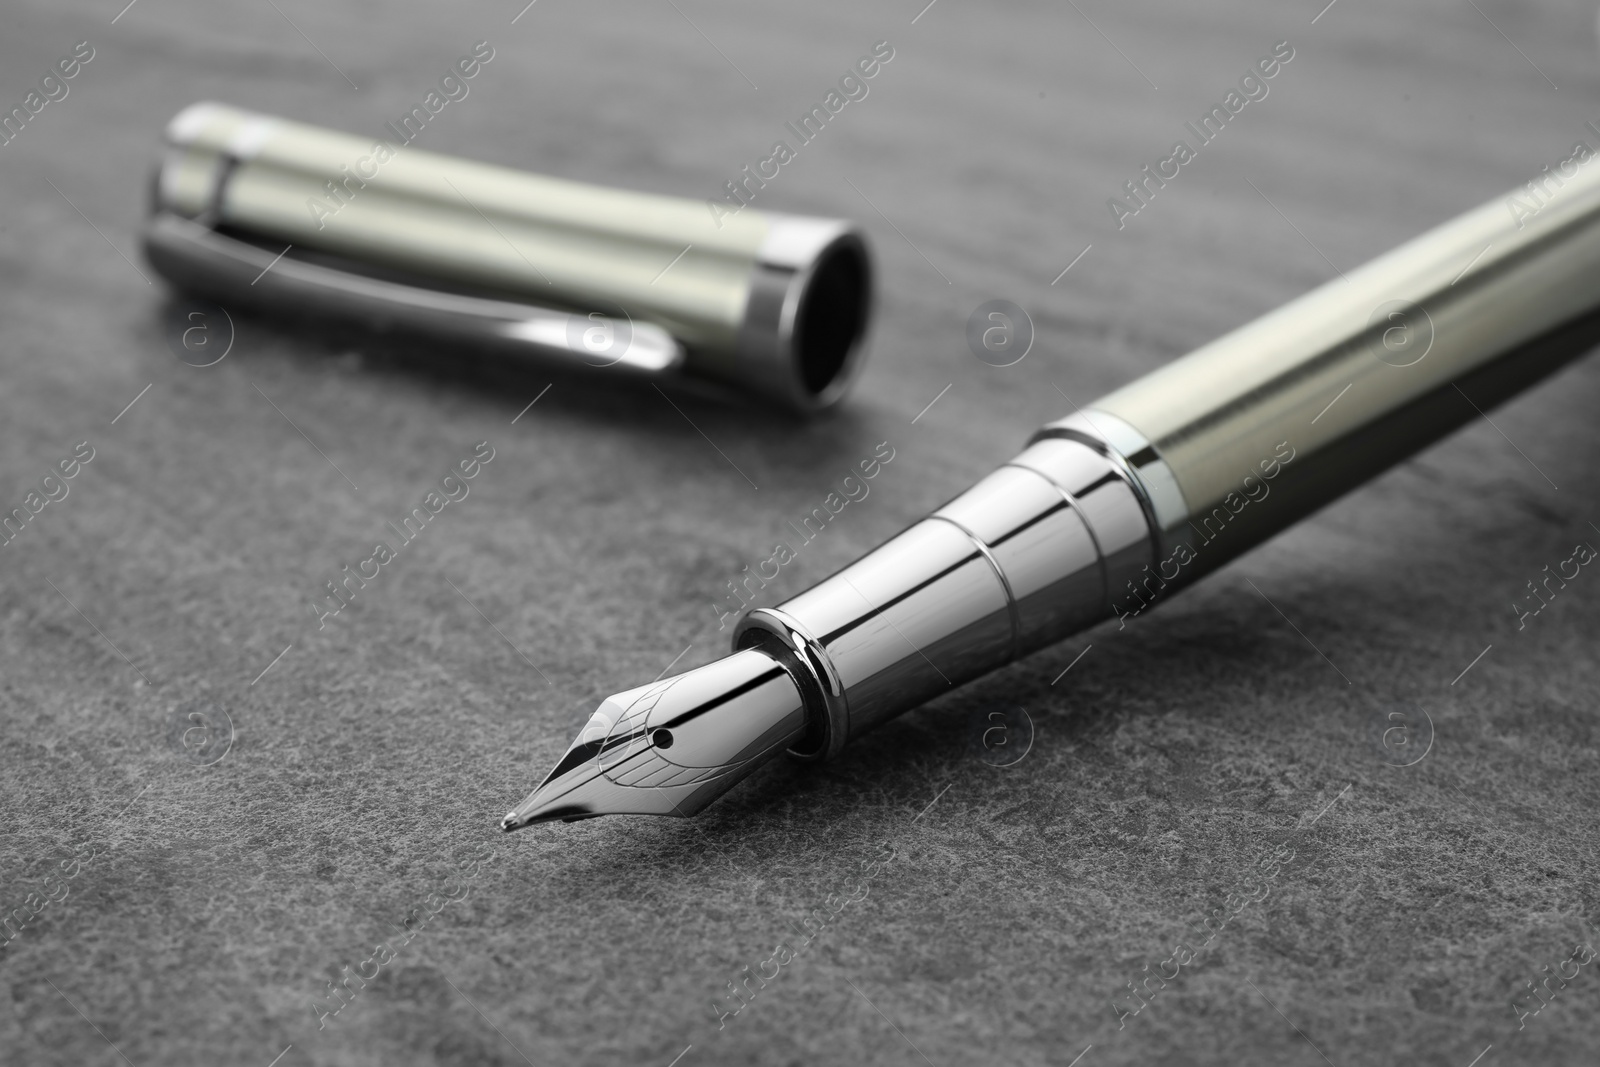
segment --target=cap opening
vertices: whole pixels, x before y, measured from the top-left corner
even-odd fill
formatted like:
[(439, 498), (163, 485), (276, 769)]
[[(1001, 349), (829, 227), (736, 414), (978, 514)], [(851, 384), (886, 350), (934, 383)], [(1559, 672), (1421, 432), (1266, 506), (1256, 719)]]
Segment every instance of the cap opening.
[(813, 396), (822, 394), (844, 369), (855, 346), (860, 342), (866, 326), (869, 304), (869, 268), (864, 250), (857, 240), (840, 240), (824, 251), (812, 270), (810, 279), (802, 295), (795, 322), (794, 350), (801, 384)]

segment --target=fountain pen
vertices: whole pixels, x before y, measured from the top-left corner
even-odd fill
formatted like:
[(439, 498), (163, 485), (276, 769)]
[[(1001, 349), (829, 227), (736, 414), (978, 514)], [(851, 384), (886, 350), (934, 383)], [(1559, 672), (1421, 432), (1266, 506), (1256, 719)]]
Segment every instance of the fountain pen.
[(1039, 430), (1025, 449), (944, 506), (848, 566), (777, 607), (751, 608), (736, 623), (730, 656), (606, 699), (540, 786), (501, 820), (503, 830), (614, 813), (693, 816), (764, 763), (785, 751), (802, 759), (831, 759), (850, 740), (942, 693), (1098, 623), (1129, 619), (1580, 356), (1600, 341), (1600, 163), (1582, 141), (1570, 158), (1504, 197), (1470, 211)]

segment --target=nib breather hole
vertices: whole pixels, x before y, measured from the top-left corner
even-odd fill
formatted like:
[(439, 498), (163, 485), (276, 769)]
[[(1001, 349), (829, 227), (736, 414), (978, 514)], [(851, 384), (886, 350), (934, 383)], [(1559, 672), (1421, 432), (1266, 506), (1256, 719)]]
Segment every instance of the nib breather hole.
[(659, 729), (652, 734), (652, 741), (655, 747), (662, 749), (667, 749), (672, 746), (674, 739), (670, 731), (665, 729)]

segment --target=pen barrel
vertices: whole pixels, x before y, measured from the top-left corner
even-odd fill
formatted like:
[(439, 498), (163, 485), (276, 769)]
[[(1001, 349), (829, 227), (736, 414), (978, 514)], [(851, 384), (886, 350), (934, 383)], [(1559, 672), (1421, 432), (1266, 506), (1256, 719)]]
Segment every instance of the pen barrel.
[(1600, 336), (1595, 323), (1600, 300), (1600, 161), (1582, 144), (1571, 158), (1536, 182), (1466, 213), (1111, 394), (1043, 432), (1109, 440), (1131, 463), (1151, 500), (1160, 528), (1159, 563), (1176, 587), (1208, 572), (1589, 350)]
[(409, 279), (445, 290), (648, 322), (662, 327), (685, 346), (686, 371), (755, 391), (788, 406), (807, 411), (829, 406), (844, 393), (859, 363), (871, 296), (870, 266), (861, 233), (846, 221), (773, 214), (711, 202), (598, 187), (433, 153), (408, 145), (421, 126), (386, 124), (376, 137), (361, 137), (209, 103), (191, 106), (171, 121), (155, 191), (156, 212), (204, 222), (221, 232), (335, 257), (356, 270)]
[(772, 609), (750, 610), (735, 628), (735, 648), (763, 647), (782, 655), (806, 693), (814, 724), (802, 757), (831, 757), (858, 734), (984, 673), (1114, 615), (1125, 620), (1588, 351), (1600, 340), (1600, 164), (1586, 161), (1527, 212), (1511, 205), (1525, 190), (1474, 210), (1039, 431), (1027, 450), (932, 515), (811, 589)]
[(1054, 436), (1038, 442), (925, 519), (816, 586), (774, 608), (749, 611), (735, 628), (734, 647), (779, 649), (802, 682), (820, 729), (811, 731), (812, 746), (794, 755), (830, 758), (852, 738), (929, 699), (1111, 615), (1110, 593), (1136, 577), (1152, 561), (1152, 516), (1124, 464), (1105, 447)]

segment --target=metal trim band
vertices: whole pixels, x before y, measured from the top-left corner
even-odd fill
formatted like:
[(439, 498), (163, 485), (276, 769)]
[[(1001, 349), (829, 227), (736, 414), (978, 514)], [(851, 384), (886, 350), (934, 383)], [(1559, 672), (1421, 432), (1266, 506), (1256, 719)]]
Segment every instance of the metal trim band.
[(1086, 444), (1114, 462), (1123, 473), (1147, 509), (1151, 524), (1159, 539), (1157, 559), (1172, 551), (1180, 540), (1188, 541), (1179, 531), (1185, 530), (1191, 511), (1170, 466), (1155, 447), (1141, 432), (1121, 418), (1099, 410), (1080, 412), (1046, 425), (1030, 439), (1030, 443), (1050, 437), (1064, 437)]

